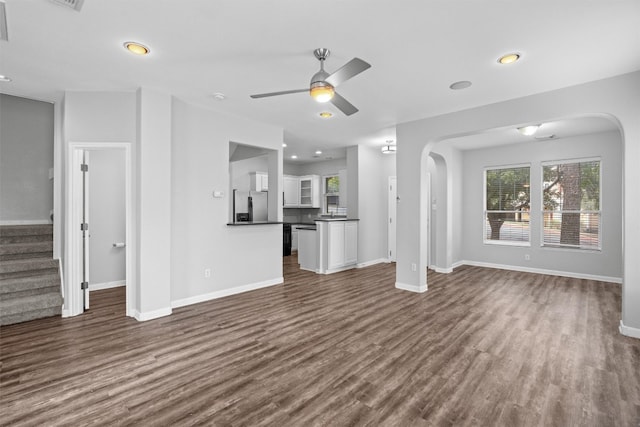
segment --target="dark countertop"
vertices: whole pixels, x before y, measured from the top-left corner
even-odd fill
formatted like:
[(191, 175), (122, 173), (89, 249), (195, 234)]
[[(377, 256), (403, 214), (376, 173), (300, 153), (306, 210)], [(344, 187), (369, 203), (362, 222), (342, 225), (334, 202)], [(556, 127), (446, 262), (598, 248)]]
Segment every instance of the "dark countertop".
[(283, 222), (271, 221), (255, 221), (251, 222), (243, 222), (227, 223), (227, 226), (242, 226), (261, 225), (280, 224), (284, 224)]
[(304, 227), (297, 227), (298, 230), (305, 230), (316, 231), (316, 227), (314, 226), (306, 226)]
[(359, 219), (351, 218), (334, 218), (329, 217), (325, 218), (319, 218), (314, 220), (317, 222), (327, 222), (346, 221), (359, 221)]

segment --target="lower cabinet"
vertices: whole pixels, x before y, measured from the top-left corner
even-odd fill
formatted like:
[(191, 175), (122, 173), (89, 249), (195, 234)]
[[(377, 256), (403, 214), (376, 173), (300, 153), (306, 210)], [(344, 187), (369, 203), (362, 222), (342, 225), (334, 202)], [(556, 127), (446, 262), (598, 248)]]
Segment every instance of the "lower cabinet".
[(345, 221), (338, 221), (316, 222), (318, 231), (319, 246), (320, 250), (318, 273), (327, 274), (355, 267), (357, 262), (358, 222), (347, 220)]

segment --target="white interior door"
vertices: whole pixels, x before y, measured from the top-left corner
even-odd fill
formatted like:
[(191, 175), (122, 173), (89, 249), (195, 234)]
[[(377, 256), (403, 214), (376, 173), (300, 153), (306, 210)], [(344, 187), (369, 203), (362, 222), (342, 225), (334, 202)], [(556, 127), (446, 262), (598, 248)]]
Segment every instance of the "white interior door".
[(388, 258), (390, 262), (396, 262), (396, 222), (397, 200), (397, 191), (396, 184), (398, 179), (394, 176), (389, 177), (388, 194)]

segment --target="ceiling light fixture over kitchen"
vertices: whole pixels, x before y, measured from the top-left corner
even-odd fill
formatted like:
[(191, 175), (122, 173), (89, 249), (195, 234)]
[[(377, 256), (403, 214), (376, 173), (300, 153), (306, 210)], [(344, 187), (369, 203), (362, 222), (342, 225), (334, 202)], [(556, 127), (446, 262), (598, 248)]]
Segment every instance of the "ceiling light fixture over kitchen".
[(146, 55), (150, 53), (150, 49), (147, 47), (139, 43), (130, 41), (129, 42), (125, 42), (123, 45), (126, 49), (135, 54), (140, 55)]
[(386, 140), (386, 145), (381, 148), (381, 152), (384, 154), (395, 154), (397, 149), (397, 146), (393, 144), (394, 140)]
[(511, 53), (504, 55), (498, 59), (498, 63), (503, 64), (509, 64), (514, 63), (520, 59), (521, 55), (517, 53)]
[(314, 152), (316, 153), (314, 154), (318, 155), (322, 154), (322, 151), (318, 150)]
[(222, 101), (226, 99), (226, 95), (222, 94), (224, 93), (217, 92), (212, 94), (212, 97), (218, 101)]
[(299, 157), (296, 155), (291, 155), (291, 159), (296, 159)]
[(530, 126), (526, 126), (517, 128), (518, 131), (523, 135), (527, 136), (531, 136), (535, 134), (541, 125), (528, 125)]

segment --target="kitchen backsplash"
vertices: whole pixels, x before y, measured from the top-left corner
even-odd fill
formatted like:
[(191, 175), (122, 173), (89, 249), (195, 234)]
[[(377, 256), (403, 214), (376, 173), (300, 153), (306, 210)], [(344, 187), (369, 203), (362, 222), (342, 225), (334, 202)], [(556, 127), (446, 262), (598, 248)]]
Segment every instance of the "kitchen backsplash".
[(283, 221), (291, 223), (303, 223), (313, 221), (314, 218), (320, 215), (320, 209), (316, 208), (284, 208), (283, 211)]

